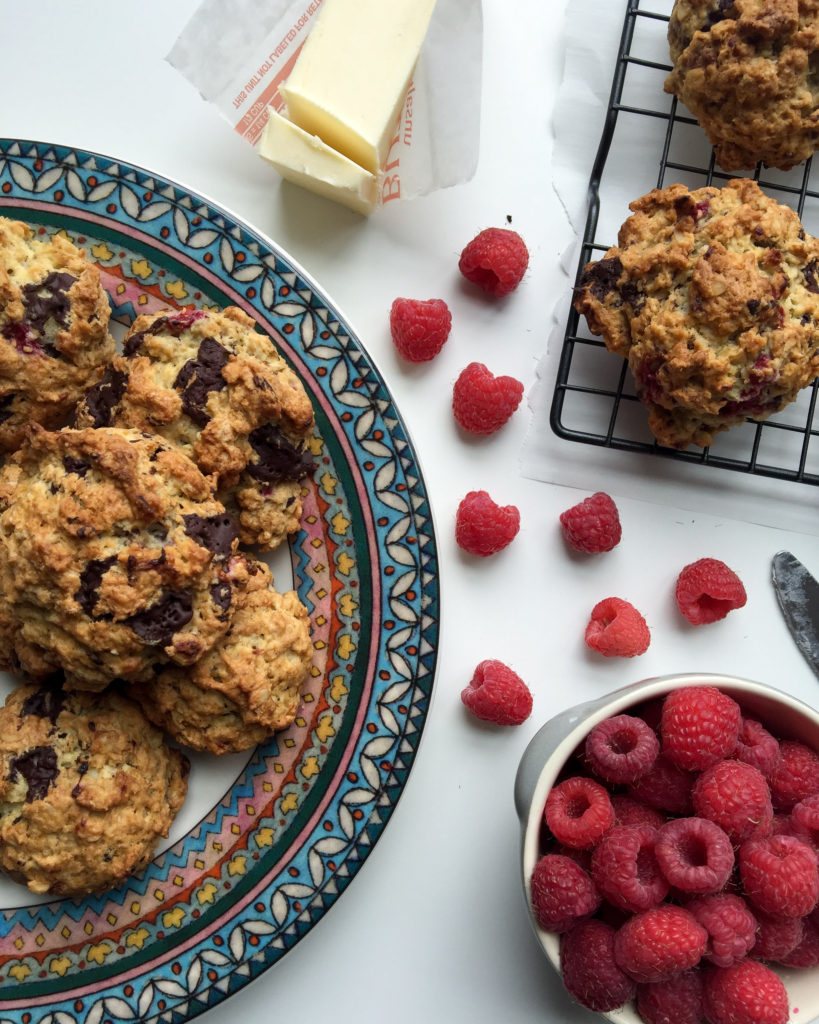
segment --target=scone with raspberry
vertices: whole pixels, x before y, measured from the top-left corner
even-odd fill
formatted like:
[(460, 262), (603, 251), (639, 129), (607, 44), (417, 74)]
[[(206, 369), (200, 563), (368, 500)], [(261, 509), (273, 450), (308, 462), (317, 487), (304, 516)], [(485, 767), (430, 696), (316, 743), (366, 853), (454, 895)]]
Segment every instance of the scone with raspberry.
[(769, 198), (752, 179), (734, 179), (723, 188), (706, 187), (690, 191), (680, 183), (648, 194), (629, 205), (632, 213), (619, 230), (618, 244), (584, 268), (573, 303), (585, 316), (591, 332), (602, 336), (607, 348), (627, 360), (640, 397), (649, 410), (649, 427), (660, 444), (681, 449), (690, 445), (709, 446), (719, 432), (749, 418), (764, 419), (788, 405), (819, 373), (819, 241), (805, 232), (795, 211)]
[(108, 330), (111, 305), (101, 285), (98, 268), (62, 234), (39, 237), (23, 222), (0, 217), (0, 454), (11, 452), (21, 444), (27, 423), (34, 422), (51, 429), (67, 424), (79, 398), (96, 382), (115, 353), (115, 343)]
[(195, 310), (168, 311), (137, 317), (123, 341), (123, 352), (80, 403), (75, 424), (80, 427), (120, 426), (157, 433), (189, 454), (204, 474), (216, 477), (219, 498), (239, 519), (242, 543), (273, 549), (299, 527), (302, 485), (314, 468), (308, 445), (314, 422), (313, 408), (304, 387), (267, 336), (256, 330), (252, 319), (235, 306), (219, 311)]

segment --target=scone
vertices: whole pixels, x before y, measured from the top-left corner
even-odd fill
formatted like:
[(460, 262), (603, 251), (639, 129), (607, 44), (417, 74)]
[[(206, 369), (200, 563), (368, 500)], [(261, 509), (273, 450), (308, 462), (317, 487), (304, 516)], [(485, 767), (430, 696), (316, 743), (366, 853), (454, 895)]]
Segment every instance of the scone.
[(673, 69), (665, 81), (665, 90), (676, 95), (696, 117), (714, 147), (716, 162), (728, 172), (752, 168), (760, 161), (769, 166), (787, 170), (811, 156), (819, 143), (819, 94), (816, 59), (819, 48), (819, 0), (676, 0), (669, 23), (668, 38)]
[(0, 455), (14, 450), (21, 444), (26, 426), (32, 421), (51, 429), (67, 424), (80, 397), (96, 382), (115, 353), (115, 343), (109, 332), (110, 302), (100, 283), (99, 270), (63, 235), (39, 238), (25, 223), (0, 217)]
[(269, 568), (261, 562), (247, 558), (243, 571), (236, 567), (237, 592), (230, 630), (210, 651), (189, 668), (168, 665), (159, 670), (154, 680), (136, 685), (129, 692), (139, 701), (148, 717), (175, 740), (194, 749), (220, 754), (248, 749), (292, 723), (299, 707), (302, 686), (310, 671), (312, 651), (308, 613), (295, 591), (277, 593)]
[(203, 655), (228, 629), (234, 587), (230, 564), (237, 546), (237, 524), (213, 495), (210, 482), (186, 455), (160, 438), (118, 428), (48, 431), (34, 426), (29, 439), (0, 471), (0, 668), (20, 670), (38, 679), (62, 668), (69, 688), (100, 690), (116, 677), (131, 682), (151, 675), (156, 664), (169, 660), (187, 666)]
[(819, 374), (819, 241), (806, 234), (795, 211), (768, 198), (753, 180), (736, 178), (723, 188), (707, 187), (691, 191), (679, 184), (651, 192), (629, 205), (633, 213), (619, 229), (618, 244), (584, 268), (573, 302), (593, 333), (602, 336), (607, 348), (627, 359), (639, 394), (649, 411), (649, 425), (659, 444), (677, 448), (710, 445), (717, 433), (748, 418), (763, 419), (785, 407)]
[(79, 896), (108, 889), (149, 864), (159, 839), (166, 835), (184, 800), (187, 787), (188, 761), (180, 752), (167, 746), (160, 731), (149, 723), (136, 703), (114, 692), (88, 694), (26, 684), (12, 691), (0, 712), (0, 867), (35, 893), (59, 896)]
[(315, 418), (308, 394), (268, 337), (257, 331), (251, 318), (235, 306), (219, 312), (200, 310), (167, 311), (137, 318), (123, 341), (123, 353), (79, 405), (76, 426), (122, 426), (157, 433), (182, 448), (205, 473), (218, 479), (218, 496), (239, 519), (241, 543), (272, 549), (299, 527), (302, 481), (314, 468), (307, 446)]

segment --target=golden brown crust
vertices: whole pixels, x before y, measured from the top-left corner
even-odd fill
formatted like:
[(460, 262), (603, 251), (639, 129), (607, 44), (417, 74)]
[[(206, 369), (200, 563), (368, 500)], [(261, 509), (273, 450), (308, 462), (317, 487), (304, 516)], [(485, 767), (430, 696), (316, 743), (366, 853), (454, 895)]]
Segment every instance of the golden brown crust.
[(160, 731), (149, 723), (136, 703), (112, 691), (100, 694), (74, 693), (22, 684), (10, 694), (0, 712), (0, 867), (39, 895), (76, 896), (106, 890), (148, 865), (159, 839), (166, 835), (186, 795), (188, 762), (179, 752), (166, 746)]
[(819, 68), (816, 55), (819, 50), (819, 0), (676, 0), (670, 19), (668, 37), (673, 69), (664, 86), (667, 92), (675, 94), (697, 118), (715, 149), (715, 158), (722, 168), (730, 172), (754, 167), (760, 160), (769, 166), (787, 170), (811, 156), (819, 143)]
[(722, 189), (711, 187), (690, 191), (680, 184), (654, 191), (630, 204), (632, 214), (619, 229), (618, 242), (602, 259), (586, 265), (575, 298), (575, 307), (585, 315), (591, 331), (602, 336), (608, 349), (627, 359), (641, 398), (649, 409), (649, 425), (660, 444), (679, 448), (710, 445), (717, 433), (749, 417), (764, 418), (783, 408), (819, 374), (819, 241), (805, 234), (795, 211), (768, 198), (753, 180), (737, 178)]

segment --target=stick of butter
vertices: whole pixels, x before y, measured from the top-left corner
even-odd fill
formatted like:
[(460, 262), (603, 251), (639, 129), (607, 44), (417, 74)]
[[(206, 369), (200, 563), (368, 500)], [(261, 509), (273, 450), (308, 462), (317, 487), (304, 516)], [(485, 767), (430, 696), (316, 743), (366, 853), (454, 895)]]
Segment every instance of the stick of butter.
[(290, 75), (280, 88), (289, 120), (375, 175), (383, 167), (436, 1), (432, 0), (324, 0)]

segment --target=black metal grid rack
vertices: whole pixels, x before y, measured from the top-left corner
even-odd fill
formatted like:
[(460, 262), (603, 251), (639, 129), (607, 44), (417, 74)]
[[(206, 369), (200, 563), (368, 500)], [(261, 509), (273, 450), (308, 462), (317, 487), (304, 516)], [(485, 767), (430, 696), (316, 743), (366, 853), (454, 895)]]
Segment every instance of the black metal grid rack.
[[(648, 430), (646, 414), (636, 394), (625, 360), (607, 352), (603, 343), (588, 332), (584, 320), (573, 308), (568, 316), (560, 354), (550, 416), (552, 430), (563, 439), (632, 452), (640, 452), (747, 473), (819, 486), (819, 415), (814, 419), (819, 391), (819, 380), (804, 390), (797, 401), (766, 421), (750, 420), (719, 435), (710, 447), (679, 451), (658, 445)], [(663, 81), (669, 70), (667, 45), (663, 49), (672, 0), (649, 0), (655, 10), (641, 9), (641, 0), (628, 0), (604, 126), (589, 181), (588, 210), (577, 274), (578, 279), (585, 264), (610, 248), (616, 228), (629, 211), (613, 210), (607, 226), (600, 221), (615, 176), (628, 168), (628, 153), (609, 168), (621, 134), (626, 148), (637, 132), (656, 153), (656, 179), (648, 187), (662, 187), (681, 181), (690, 188), (723, 183), (731, 178), (715, 164), (713, 151), (698, 124), (676, 100), (663, 92)], [(768, 194), (796, 208), (808, 232), (819, 232), (819, 187), (811, 160), (787, 173), (758, 167), (752, 176)], [(656, 10), (668, 6), (668, 14)], [(648, 188), (632, 194), (634, 199)]]

